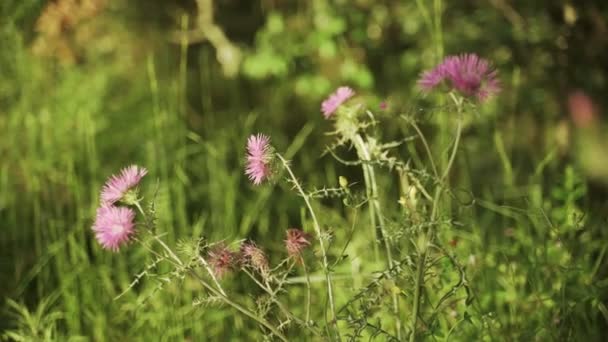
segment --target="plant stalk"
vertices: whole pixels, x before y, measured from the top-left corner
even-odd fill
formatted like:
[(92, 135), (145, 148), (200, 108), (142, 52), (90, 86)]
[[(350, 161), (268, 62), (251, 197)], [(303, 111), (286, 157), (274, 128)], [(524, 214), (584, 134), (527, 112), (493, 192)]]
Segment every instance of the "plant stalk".
[(318, 237), (319, 242), (322, 254), (323, 267), (327, 284), (328, 296), (332, 318), (332, 322), (339, 341), (342, 341), (337, 323), (337, 318), (335, 308), (335, 304), (333, 292), (333, 287), (327, 259), (327, 253), (323, 239), (321, 229), (313, 209), (308, 195), (305, 193), (286, 160), (278, 153), (276, 154), (283, 164), (284, 167), (288, 172), (293, 182), (301, 196), (302, 196), (313, 221), (314, 228)]

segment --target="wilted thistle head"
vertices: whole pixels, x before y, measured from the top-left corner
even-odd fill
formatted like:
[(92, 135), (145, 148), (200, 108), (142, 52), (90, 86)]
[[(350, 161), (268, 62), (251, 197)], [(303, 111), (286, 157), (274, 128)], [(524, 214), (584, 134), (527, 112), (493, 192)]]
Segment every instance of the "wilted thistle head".
[(254, 268), (258, 271), (264, 276), (268, 274), (269, 264), (266, 255), (262, 249), (258, 247), (255, 243), (251, 241), (247, 241), (242, 244), (240, 249), (240, 253), (243, 263)]
[(226, 246), (222, 243), (220, 243), (210, 249), (207, 255), (207, 260), (211, 267), (215, 275), (219, 278), (223, 277), (225, 275), (236, 266), (239, 260), (238, 254), (232, 251)]
[(96, 238), (103, 248), (117, 252), (121, 246), (129, 242), (130, 239), (135, 232), (134, 225), (135, 212), (131, 208), (125, 207), (105, 206), (98, 209), (95, 221), (92, 228), (94, 230)]
[(137, 193), (136, 188), (143, 177), (147, 174), (147, 170), (144, 168), (136, 165), (132, 165), (122, 169), (118, 175), (112, 175), (105, 184), (102, 189), (100, 198), (102, 206), (112, 205), (120, 201), (130, 205), (134, 204), (137, 200)]
[(285, 245), (288, 253), (290, 257), (296, 257), (300, 255), (303, 250), (311, 245), (310, 238), (312, 237), (308, 234), (299, 229), (295, 228), (287, 229), (287, 236), (285, 240)]
[(456, 90), (466, 97), (475, 97), (481, 102), (485, 101), (496, 94), (500, 91), (500, 84), (497, 78), (498, 72), (492, 68), (488, 61), (474, 54), (464, 54), (457, 56), (448, 56), (438, 65), (433, 69), (423, 73), (418, 83), (424, 92), (429, 92), (446, 80), (450, 87)]
[(353, 90), (349, 87), (343, 86), (340, 87), (332, 94), (326, 99), (322, 103), (321, 107), (321, 111), (326, 119), (330, 118), (339, 107), (341, 105), (355, 94)]
[(254, 185), (258, 185), (271, 176), (272, 172), (273, 150), (270, 144), (270, 139), (267, 135), (259, 134), (257, 135), (251, 135), (248, 140), (247, 145), (247, 149), (246, 168), (245, 173), (253, 183)]

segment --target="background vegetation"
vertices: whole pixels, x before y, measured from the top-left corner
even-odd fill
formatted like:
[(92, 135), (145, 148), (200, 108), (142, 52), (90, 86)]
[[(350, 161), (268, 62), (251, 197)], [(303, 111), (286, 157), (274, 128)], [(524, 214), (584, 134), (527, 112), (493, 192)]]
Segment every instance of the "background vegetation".
[[(608, 159), (604, 149), (608, 141), (602, 116), (608, 79), (608, 5), (601, 1), (450, 0), (360, 1), (200, 1), (3, 0), (0, 6), (0, 292), (4, 298), (0, 324), (4, 337), (34, 335), (39, 339), (114, 341), (137, 340), (240, 340), (261, 338), (257, 326), (226, 307), (195, 308), (192, 303), (202, 289), (189, 281), (169, 283), (159, 292), (155, 280), (145, 281), (119, 300), (113, 300), (132, 280), (149, 258), (137, 247), (115, 255), (99, 249), (90, 230), (101, 182), (124, 165), (136, 163), (150, 169), (149, 184), (158, 179), (160, 224), (170, 245), (181, 239), (203, 235), (212, 240), (250, 238), (263, 242), (271, 254), (281, 250), (284, 229), (302, 225), (302, 204), (296, 196), (267, 187), (254, 190), (242, 172), (246, 136), (259, 130), (272, 136), (274, 144), (289, 157), (308, 188), (338, 187), (338, 175), (360, 183), (362, 176), (356, 168), (339, 165), (322, 151), (332, 140), (324, 134), (331, 129), (318, 110), (323, 98), (341, 84), (351, 85), (385, 124), (380, 135), (391, 141), (412, 135), (398, 115), (423, 110), (424, 127), (437, 153), (443, 153), (452, 140), (453, 124), (437, 98), (422, 99), (415, 83), (420, 73), (436, 64), (446, 55), (472, 51), (494, 62), (503, 85), (502, 95), (470, 116), (452, 178), (454, 228), (441, 238), (465, 267), (474, 298), (453, 340), (599, 340), (608, 327), (607, 209)], [(594, 120), (591, 126), (572, 125), (566, 99), (579, 88), (595, 102)], [(324, 221), (338, 232), (350, 226), (339, 200), (321, 202)], [(396, 176), (386, 171), (380, 180), (388, 210), (398, 217)], [(247, 279), (236, 276), (226, 283), (245, 302), (254, 302)], [(370, 239), (362, 233), (354, 236), (355, 251), (367, 248)], [(415, 145), (406, 143), (398, 151), (405, 160), (416, 155)], [(428, 326), (428, 340), (447, 338), (445, 333)], [(301, 300), (304, 289), (296, 287), (287, 295), (290, 301)], [(337, 300), (342, 303), (353, 293), (341, 293)], [(380, 109), (379, 102), (386, 101), (388, 109)]]

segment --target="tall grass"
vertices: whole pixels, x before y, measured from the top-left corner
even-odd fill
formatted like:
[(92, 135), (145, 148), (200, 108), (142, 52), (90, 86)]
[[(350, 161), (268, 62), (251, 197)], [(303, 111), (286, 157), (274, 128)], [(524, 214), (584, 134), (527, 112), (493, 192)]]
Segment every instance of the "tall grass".
[[(32, 56), (29, 46), (30, 32), (18, 26), (32, 22), (42, 3), (8, 1), (1, 13), (9, 19), (0, 23), (0, 66), (0, 230), (0, 290), (5, 297), (25, 302), (26, 306), (62, 313), (33, 323), (46, 327), (55, 324), (59, 340), (82, 337), (91, 340), (238, 340), (262, 338), (256, 324), (223, 307), (193, 307), (202, 290), (193, 280), (164, 282), (148, 278), (118, 300), (114, 300), (152, 260), (136, 247), (116, 255), (102, 251), (94, 242), (90, 228), (102, 181), (125, 164), (138, 163), (150, 169), (149, 183), (155, 184), (145, 196), (156, 196), (159, 229), (170, 246), (182, 239), (204, 237), (210, 240), (252, 238), (268, 246), (271, 254), (281, 249), (284, 229), (294, 226), (312, 227), (299, 200), (289, 195), (289, 186), (278, 192), (271, 186), (254, 191), (243, 176), (242, 163), (246, 136), (253, 131), (269, 132), (285, 157), (296, 166), (307, 189), (338, 186), (338, 176), (346, 176), (351, 183), (363, 184), (365, 175), (358, 168), (335, 164), (329, 156), (318, 157), (329, 140), (322, 132), (330, 130), (317, 114), (319, 98), (297, 99), (291, 83), (224, 79), (218, 68), (212, 46), (173, 45), (150, 51), (125, 64), (101, 57), (71, 66)], [(453, 218), (451, 229), (442, 231), (438, 238), (466, 271), (467, 290), (458, 287), (459, 302), (449, 303), (453, 311), (467, 314), (439, 320), (436, 326), (421, 325), (420, 338), (515, 340), (600, 339), (607, 323), (605, 253), (606, 234), (603, 213), (591, 202), (583, 172), (556, 148), (549, 136), (533, 148), (519, 144), (522, 123), (509, 115), (522, 105), (516, 95), (504, 98), (464, 119), (460, 153), (448, 180), (450, 191), (440, 203), (440, 218)], [(339, 200), (327, 199), (314, 204), (338, 240), (347, 238), (351, 228), (358, 232), (347, 252), (349, 260), (335, 269), (336, 281), (345, 290), (335, 296), (339, 306), (371, 281), (374, 271), (383, 271), (381, 263), (360, 264), (370, 255), (360, 252), (370, 247), (364, 212), (341, 207)], [(409, 82), (398, 90), (413, 106), (433, 109), (419, 127), (427, 136), (440, 170), (446, 169), (448, 149), (453, 142), (456, 122), (442, 103), (417, 102)], [(431, 42), (421, 48), (437, 62), (452, 41), (443, 28), (444, 1), (418, 1), (410, 7), (419, 11)], [(398, 174), (379, 171), (380, 202), (392, 223), (403, 217), (397, 203), (400, 193)], [(407, 122), (387, 113), (379, 118), (393, 124), (380, 134), (394, 140), (417, 134)], [(426, 152), (417, 140), (400, 146), (401, 156), (422, 169), (429, 168)], [(243, 275), (223, 284), (248, 306), (255, 306), (255, 296)], [(402, 291), (401, 316), (411, 317), (412, 282), (405, 276), (395, 284)], [(502, 78), (506, 89), (514, 95), (527, 89), (516, 66)], [(302, 300), (306, 290), (300, 273), (291, 280), (297, 285), (285, 297), (291, 304)], [(445, 273), (431, 275), (456, 285), (459, 271), (447, 258), (442, 263)], [(427, 286), (423, 302), (438, 303), (443, 293)], [(0, 329), (19, 329), (18, 319), (0, 319)], [(29, 312), (8, 301), (5, 308), (27, 318)], [(323, 290), (325, 282), (313, 281), (313, 292)], [(320, 299), (314, 299), (316, 314), (321, 312)], [(401, 251), (412, 244), (404, 243), (395, 248)], [(168, 267), (160, 267), (155, 273), (169, 272)], [(422, 313), (428, 317), (436, 314), (431, 310)], [(298, 316), (305, 312), (294, 305)]]

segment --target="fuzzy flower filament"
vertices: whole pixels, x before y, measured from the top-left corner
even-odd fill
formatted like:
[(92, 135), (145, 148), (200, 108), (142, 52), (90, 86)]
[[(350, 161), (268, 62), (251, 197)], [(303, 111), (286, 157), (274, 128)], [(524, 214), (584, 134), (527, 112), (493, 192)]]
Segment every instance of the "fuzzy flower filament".
[(135, 225), (134, 221), (135, 217), (135, 213), (131, 208), (125, 207), (105, 206), (98, 209), (95, 221), (92, 229), (95, 233), (95, 236), (97, 240), (103, 248), (116, 252), (118, 251), (120, 247), (128, 243), (135, 232)]
[(118, 175), (112, 175), (105, 184), (102, 189), (100, 198), (102, 206), (107, 206), (112, 205), (120, 201), (130, 205), (134, 204), (137, 200), (137, 193), (136, 188), (140, 181), (148, 173), (147, 169), (136, 165), (132, 165), (122, 169)]
[(311, 241), (310, 240), (311, 236), (299, 229), (293, 228), (287, 230), (287, 236), (285, 240), (285, 246), (288, 253), (290, 257), (297, 257), (301, 255), (302, 251), (311, 245)]
[(208, 253), (207, 261), (208, 261), (212, 269), (214, 274), (219, 278), (224, 277), (227, 273), (233, 269), (238, 262), (238, 254), (232, 251), (227, 247), (223, 244), (219, 244), (211, 249)]
[(321, 111), (326, 119), (330, 118), (342, 104), (355, 95), (355, 92), (349, 87), (341, 86), (332, 94), (326, 99), (322, 102), (321, 107)]
[(249, 136), (247, 144), (246, 168), (245, 173), (254, 185), (260, 185), (265, 180), (269, 179), (272, 174), (272, 170), (273, 150), (270, 144), (270, 139), (267, 135), (260, 134)]
[(475, 97), (481, 102), (483, 102), (500, 92), (500, 83), (497, 77), (499, 72), (492, 68), (489, 62), (475, 54), (464, 54), (456, 56), (448, 56), (438, 65), (434, 69), (424, 72), (418, 82), (418, 84), (423, 91), (427, 93), (431, 91), (441, 84), (445, 82), (451, 87), (466, 97)]
[(255, 269), (259, 272), (264, 276), (268, 275), (269, 269), (269, 265), (268, 260), (264, 251), (260, 248), (253, 242), (246, 242), (241, 245), (240, 252), (241, 257), (244, 264), (249, 266)]

